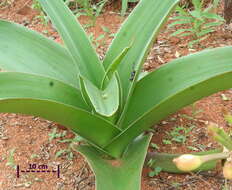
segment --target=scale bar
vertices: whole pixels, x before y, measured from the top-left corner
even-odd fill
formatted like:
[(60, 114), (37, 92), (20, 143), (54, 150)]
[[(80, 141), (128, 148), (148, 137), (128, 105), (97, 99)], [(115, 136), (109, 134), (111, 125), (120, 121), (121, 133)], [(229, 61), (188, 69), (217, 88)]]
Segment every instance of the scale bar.
[(20, 169), (19, 165), (17, 165), (16, 170), (16, 175), (18, 179), (20, 176), (20, 172), (22, 172), (23, 173), (27, 173), (31, 172), (36, 173), (34, 172), (38, 173), (42, 172), (43, 173), (56, 173), (57, 171), (57, 177), (60, 178), (60, 165), (57, 166), (57, 170), (35, 170), (37, 169), (31, 170), (22, 170), (20, 171)]

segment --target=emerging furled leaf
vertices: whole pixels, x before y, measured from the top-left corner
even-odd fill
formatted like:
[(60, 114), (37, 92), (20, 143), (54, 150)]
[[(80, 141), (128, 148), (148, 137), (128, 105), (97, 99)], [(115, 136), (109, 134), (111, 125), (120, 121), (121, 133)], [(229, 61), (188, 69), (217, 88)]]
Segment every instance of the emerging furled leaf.
[(119, 95), (120, 95), (118, 82), (115, 76), (113, 76), (109, 82), (105, 89), (101, 90), (99, 89), (86, 79), (81, 78), (80, 80), (83, 82), (84, 90), (84, 91), (86, 95), (83, 95), (88, 99), (85, 101), (90, 102), (96, 112), (104, 116), (109, 117), (114, 115), (118, 109), (119, 105)]

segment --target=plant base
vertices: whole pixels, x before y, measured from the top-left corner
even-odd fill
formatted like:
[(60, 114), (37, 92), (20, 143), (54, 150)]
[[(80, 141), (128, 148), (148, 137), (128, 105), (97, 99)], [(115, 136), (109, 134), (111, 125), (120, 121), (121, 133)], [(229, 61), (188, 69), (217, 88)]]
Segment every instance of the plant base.
[(96, 190), (140, 190), (141, 186), (141, 176), (142, 170), (150, 140), (152, 135), (148, 134), (148, 135), (138, 137), (128, 148), (124, 154), (121, 159), (112, 160), (108, 160), (103, 158), (101, 153), (100, 153), (90, 146), (79, 146), (77, 149), (87, 160), (93, 171), (96, 177)]

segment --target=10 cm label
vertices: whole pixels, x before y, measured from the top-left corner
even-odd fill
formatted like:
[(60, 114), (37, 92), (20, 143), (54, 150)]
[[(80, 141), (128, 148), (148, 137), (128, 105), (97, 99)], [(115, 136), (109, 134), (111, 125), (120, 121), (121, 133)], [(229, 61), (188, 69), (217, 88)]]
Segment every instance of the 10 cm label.
[(29, 168), (30, 170), (34, 169), (38, 169), (43, 170), (48, 169), (48, 166), (44, 164), (39, 165), (35, 164), (29, 164)]

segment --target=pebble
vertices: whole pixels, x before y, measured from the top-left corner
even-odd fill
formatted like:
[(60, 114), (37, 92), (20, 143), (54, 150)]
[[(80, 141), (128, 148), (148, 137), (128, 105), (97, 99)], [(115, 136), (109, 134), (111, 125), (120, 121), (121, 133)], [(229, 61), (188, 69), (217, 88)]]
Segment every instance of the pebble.
[(19, 188), (19, 187), (23, 187), (25, 185), (23, 184), (18, 184), (14, 185), (14, 187)]
[(32, 182), (27, 182), (23, 185), (27, 188), (29, 188), (31, 186)]
[(160, 122), (164, 125), (169, 124), (167, 123), (169, 122), (165, 121)]

